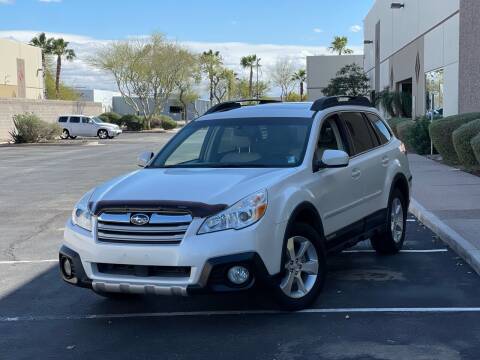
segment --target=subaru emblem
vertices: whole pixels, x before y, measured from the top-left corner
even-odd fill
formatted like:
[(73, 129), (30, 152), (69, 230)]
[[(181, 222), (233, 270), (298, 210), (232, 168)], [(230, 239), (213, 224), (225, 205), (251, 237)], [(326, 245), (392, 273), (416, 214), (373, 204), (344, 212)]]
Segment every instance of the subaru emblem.
[(135, 225), (144, 225), (148, 223), (150, 219), (148, 215), (144, 214), (133, 214), (130, 218), (130, 222)]

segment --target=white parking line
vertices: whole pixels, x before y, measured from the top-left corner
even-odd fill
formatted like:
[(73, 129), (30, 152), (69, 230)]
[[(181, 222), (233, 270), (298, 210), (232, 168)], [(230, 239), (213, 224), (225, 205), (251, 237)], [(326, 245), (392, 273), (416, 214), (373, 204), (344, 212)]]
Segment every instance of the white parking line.
[(0, 265), (17, 264), (39, 263), (43, 263), (58, 262), (58, 259), (48, 259), (44, 260), (24, 260), (6, 261), (0, 261)]
[[(415, 250), (401, 250), (400, 253), (437, 253), (448, 252), (448, 249), (444, 248), (440, 249), (435, 249)], [(360, 249), (356, 250), (345, 250), (341, 253), (375, 253), (375, 250), (365, 249)]]
[(0, 317), (0, 322), (44, 321), (59, 320), (81, 320), (104, 319), (141, 318), (183, 317), (220, 316), (264, 315), (281, 314), (289, 314), (293, 315), (309, 313), (320, 314), (329, 314), (336, 313), (344, 314), (367, 313), (473, 313), (480, 312), (480, 307), (436, 307), (432, 308), (418, 307), (407, 308), (347, 308), (307, 309), (295, 312), (290, 312), (278, 310), (243, 310), (221, 311), (202, 311), (180, 312), (163, 312), (141, 313), (102, 314), (68, 315), (38, 315), (16, 316), (6, 316)]

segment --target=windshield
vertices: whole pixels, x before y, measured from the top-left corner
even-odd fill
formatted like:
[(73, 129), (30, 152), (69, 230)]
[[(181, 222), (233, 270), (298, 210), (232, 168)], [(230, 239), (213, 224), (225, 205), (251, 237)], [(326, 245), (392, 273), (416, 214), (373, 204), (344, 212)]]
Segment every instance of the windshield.
[(303, 160), (312, 121), (312, 118), (242, 118), (238, 119), (229, 119), (202, 121), (194, 121), (187, 126), (172, 139), (158, 155), (149, 167), (181, 167), (185, 168), (210, 167), (294, 167), (300, 165)]

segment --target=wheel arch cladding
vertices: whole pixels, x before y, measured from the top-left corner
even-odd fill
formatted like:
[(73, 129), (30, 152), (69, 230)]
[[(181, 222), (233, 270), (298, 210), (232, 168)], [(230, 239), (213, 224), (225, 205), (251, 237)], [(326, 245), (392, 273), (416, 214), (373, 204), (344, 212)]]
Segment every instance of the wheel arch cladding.
[(405, 201), (407, 202), (407, 208), (410, 200), (410, 191), (407, 178), (406, 178), (404, 174), (400, 173), (399, 173), (395, 175), (395, 176), (391, 186), (389, 198), (394, 190), (395, 189), (399, 189), (405, 197)]
[(286, 235), (291, 231), (294, 224), (299, 222), (307, 224), (313, 227), (317, 231), (321, 238), (324, 238), (323, 228), (323, 224), (320, 216), (317, 210), (313, 204), (309, 202), (303, 202), (296, 206), (289, 218), (285, 234)]

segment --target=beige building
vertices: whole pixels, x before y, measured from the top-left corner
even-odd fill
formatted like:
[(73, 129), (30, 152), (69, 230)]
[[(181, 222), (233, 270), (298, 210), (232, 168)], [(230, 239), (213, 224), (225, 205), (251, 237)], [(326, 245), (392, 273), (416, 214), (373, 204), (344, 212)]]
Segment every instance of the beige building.
[(41, 51), (39, 48), (15, 41), (6, 39), (0, 39), (0, 97), (13, 98), (36, 99), (43, 99), (44, 88), (42, 68)]
[(347, 65), (356, 64), (363, 68), (363, 55), (322, 55), (318, 56), (307, 56), (307, 96), (309, 101), (313, 101), (323, 96), (322, 90), (327, 87), (331, 79), (335, 77), (338, 71), (343, 67)]

